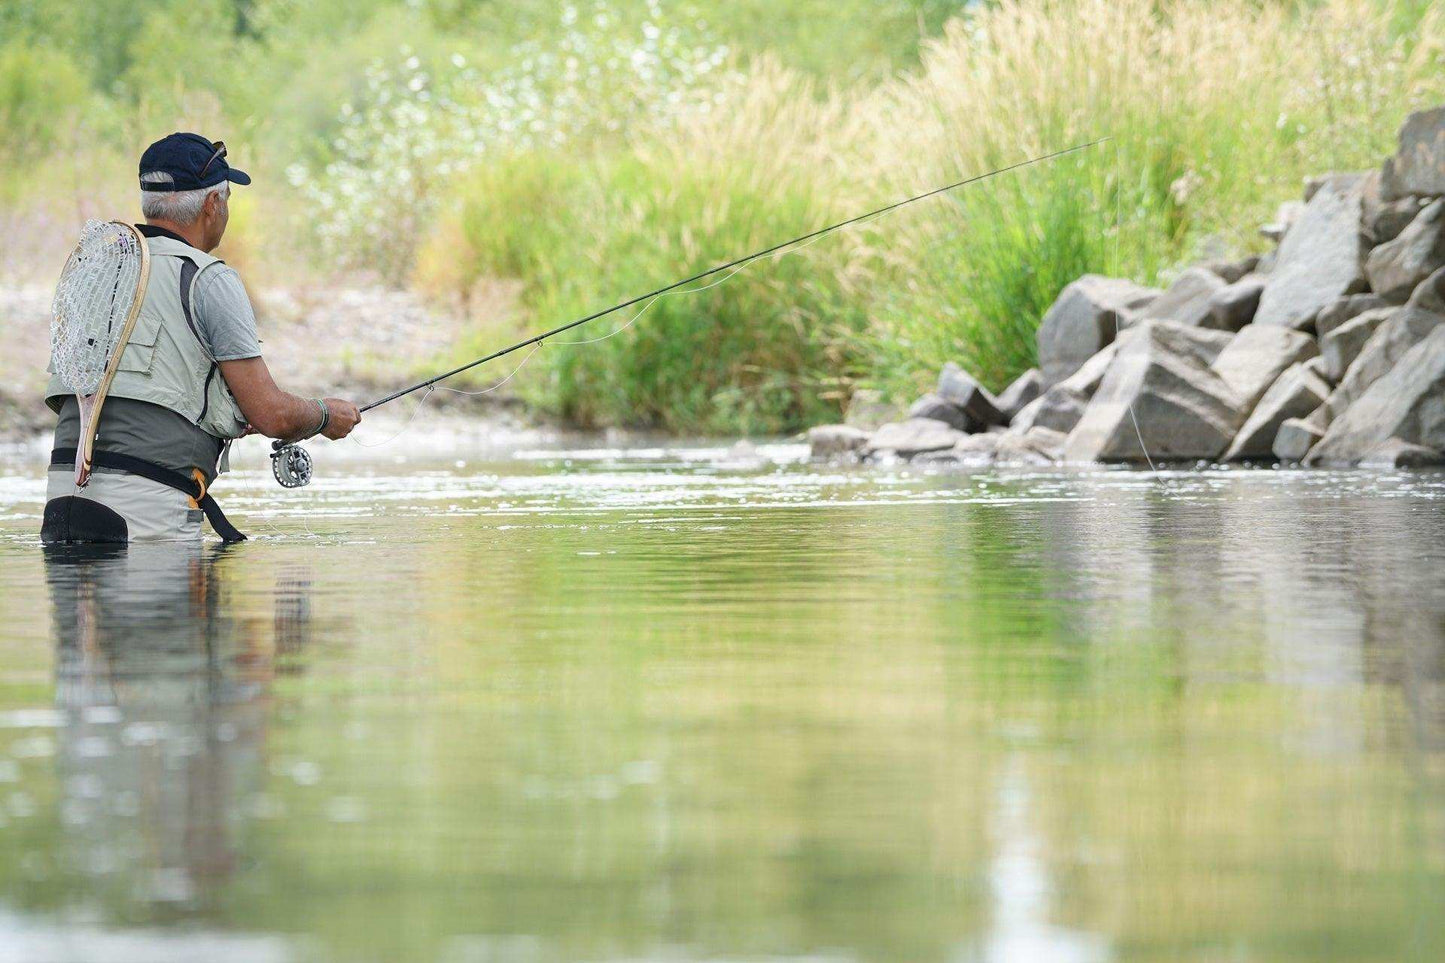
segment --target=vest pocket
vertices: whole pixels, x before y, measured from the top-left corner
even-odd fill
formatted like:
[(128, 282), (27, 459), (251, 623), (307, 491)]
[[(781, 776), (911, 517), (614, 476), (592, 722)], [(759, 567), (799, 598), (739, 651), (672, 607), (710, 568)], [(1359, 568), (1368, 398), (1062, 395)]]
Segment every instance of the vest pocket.
[(160, 318), (151, 316), (144, 309), (137, 319), (130, 338), (121, 356), (118, 370), (136, 373), (149, 373), (154, 363), (155, 349), (161, 325)]

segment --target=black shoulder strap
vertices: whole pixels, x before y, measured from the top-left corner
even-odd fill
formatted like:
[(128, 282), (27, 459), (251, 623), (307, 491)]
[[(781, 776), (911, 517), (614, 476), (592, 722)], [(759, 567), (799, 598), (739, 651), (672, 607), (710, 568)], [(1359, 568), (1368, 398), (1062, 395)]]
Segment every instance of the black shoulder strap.
[(188, 327), (206, 352), (210, 353), (203, 340), (194, 319), (191, 306), (191, 294), (193, 282), (198, 270), (196, 264), (188, 258), (182, 256), (180, 269), (179, 290), (181, 303)]
[(218, 368), (209, 348), (200, 333), (192, 313), (191, 294), (194, 278), (199, 272), (195, 263), (189, 257), (181, 257), (181, 263), (179, 285), (180, 298), (187, 325), (204, 353), (212, 360), (203, 388), (203, 406), (197, 420), (204, 419), (209, 407), (209, 388)]

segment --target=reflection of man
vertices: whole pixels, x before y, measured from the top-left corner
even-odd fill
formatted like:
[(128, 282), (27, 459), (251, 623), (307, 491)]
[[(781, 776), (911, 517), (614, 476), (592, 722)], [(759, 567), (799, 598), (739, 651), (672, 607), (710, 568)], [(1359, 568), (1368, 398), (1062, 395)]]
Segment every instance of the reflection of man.
[(80, 433), (79, 404), (58, 376), (51, 379), (45, 400), (58, 415), (42, 536), (46, 542), (107, 542), (199, 538), (203, 503), (223, 537), (241, 538), (210, 503), (190, 495), (199, 479), (203, 491), (224, 468), (223, 453), (229, 442), (250, 430), (293, 441), (318, 434), (334, 439), (344, 438), (361, 418), (354, 404), (340, 399), (306, 399), (279, 389), (261, 355), (253, 310), (237, 273), (209, 253), (219, 244), (228, 226), (230, 184), (250, 184), (250, 176), (227, 165), (225, 146), (192, 133), (174, 133), (149, 146), (140, 160), (141, 207), (147, 223), (137, 226), (148, 242), (151, 268), (135, 330), (121, 354), (119, 367), (99, 419), (97, 471), (85, 488), (75, 486), (71, 468)]
[[(57, 763), (69, 867), (86, 871), (87, 886), (116, 882), (148, 902), (190, 902), (235, 871), (239, 861), (238, 810), (264, 778), (265, 698), (273, 666), (268, 638), (248, 634), (228, 614), (225, 597), (226, 548), (208, 551), (195, 544), (76, 547), (54, 546), (46, 548), (47, 578), (53, 606), (57, 656), (57, 705), (64, 713)], [(304, 639), (305, 626), (295, 626), (292, 634)]]

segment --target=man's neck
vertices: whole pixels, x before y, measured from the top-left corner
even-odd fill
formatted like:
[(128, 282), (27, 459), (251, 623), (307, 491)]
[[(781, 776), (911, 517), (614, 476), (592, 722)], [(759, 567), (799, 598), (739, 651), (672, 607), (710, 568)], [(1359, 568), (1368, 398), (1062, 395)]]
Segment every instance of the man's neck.
[(199, 220), (189, 225), (181, 225), (169, 220), (147, 218), (146, 223), (151, 226), (163, 229), (181, 237), (189, 245), (199, 250), (208, 251), (204, 246), (204, 238), (200, 229)]

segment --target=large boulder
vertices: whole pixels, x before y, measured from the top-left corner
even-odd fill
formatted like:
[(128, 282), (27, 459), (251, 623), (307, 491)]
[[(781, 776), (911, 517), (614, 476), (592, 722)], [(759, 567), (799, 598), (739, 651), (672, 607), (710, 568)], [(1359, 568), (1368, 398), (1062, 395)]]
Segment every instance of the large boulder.
[(1373, 383), (1385, 374), (1411, 349), (1445, 321), (1445, 268), (1441, 268), (1417, 288), (1406, 306), (1393, 311), (1384, 323), (1377, 327), (1349, 365), (1329, 400), (1329, 410), (1337, 416), (1362, 395)]
[(1254, 318), (1254, 323), (1307, 328), (1323, 307), (1342, 296), (1364, 290), (1363, 263), (1366, 250), (1360, 227), (1361, 201), (1358, 183), (1342, 179), (1333, 179), (1316, 192), (1297, 222), (1283, 239)]
[(807, 435), (812, 457), (818, 459), (832, 458), (855, 453), (863, 449), (869, 438), (868, 432), (846, 424), (818, 426), (810, 428)]
[(1320, 465), (1351, 465), (1368, 456), (1385, 440), (1391, 438), (1437, 450), (1445, 449), (1445, 326), (1437, 326), (1425, 339), (1415, 346), (1387, 373), (1372, 384), (1361, 397), (1333, 420), (1321, 441), (1310, 452), (1308, 463)]
[(1303, 364), (1295, 364), (1280, 374), (1255, 406), (1221, 459), (1227, 461), (1269, 457), (1273, 453), (1279, 456), (1274, 446), (1281, 427), (1287, 420), (1303, 418), (1320, 409), (1330, 392), (1330, 385)]
[(907, 415), (909, 419), (926, 418), (942, 422), (950, 427), (960, 431), (973, 431), (971, 419), (964, 411), (936, 394), (927, 394), (918, 399), (908, 410)]
[(1285, 369), (1319, 354), (1314, 337), (1283, 327), (1250, 325), (1235, 336), (1214, 361), (1212, 368), (1233, 390), (1247, 410), (1252, 409)]
[(1226, 449), (1244, 419), (1243, 404), (1231, 387), (1200, 357), (1196, 328), (1168, 322), (1150, 321), (1140, 323), (1126, 335), (1078, 425), (1070, 433), (1064, 450), (1068, 461), (1134, 461), (1150, 459), (1215, 458)]
[(1046, 388), (1041, 372), (1036, 368), (1031, 368), (1013, 381), (996, 399), (998, 410), (1006, 421), (1011, 422), (1022, 408), (1040, 396)]
[(1063, 380), (1114, 339), (1119, 331), (1133, 321), (1138, 313), (1161, 294), (1157, 289), (1143, 287), (1131, 281), (1095, 275), (1085, 275), (1067, 286), (1046, 313), (1037, 332), (1038, 357), (1045, 384), (1051, 385)]
[(1429, 205), (1393, 240), (1378, 246), (1371, 251), (1366, 262), (1366, 273), (1373, 291), (1388, 302), (1400, 304), (1407, 300), (1417, 285), (1445, 264), (1445, 197)]
[(992, 425), (1003, 424), (1007, 422), (999, 411), (996, 400), (980, 383), (955, 363), (949, 362), (941, 370), (936, 391), (937, 396), (961, 410), (968, 420), (967, 431), (980, 431)]
[(1147, 306), (1142, 313), (1150, 319), (1173, 321), (1191, 326), (1207, 326), (1212, 320), (1212, 297), (1227, 285), (1223, 279), (1208, 269), (1201, 267), (1191, 267), (1183, 272), (1163, 294)]
[(1320, 353), (1324, 360), (1326, 376), (1331, 380), (1338, 383), (1375, 331), (1396, 312), (1396, 308), (1387, 307), (1369, 310), (1337, 327), (1320, 341)]
[(1382, 195), (1387, 202), (1410, 195), (1445, 196), (1445, 106), (1409, 114), (1398, 133), (1399, 146), (1396, 154), (1385, 161), (1382, 173)]
[(1258, 274), (1250, 274), (1215, 291), (1209, 298), (1209, 317), (1204, 326), (1225, 331), (1238, 331), (1252, 321), (1266, 282), (1266, 276)]
[(915, 418), (883, 425), (871, 436), (864, 449), (867, 455), (893, 453), (905, 458), (922, 453), (952, 448), (965, 434), (935, 419)]

